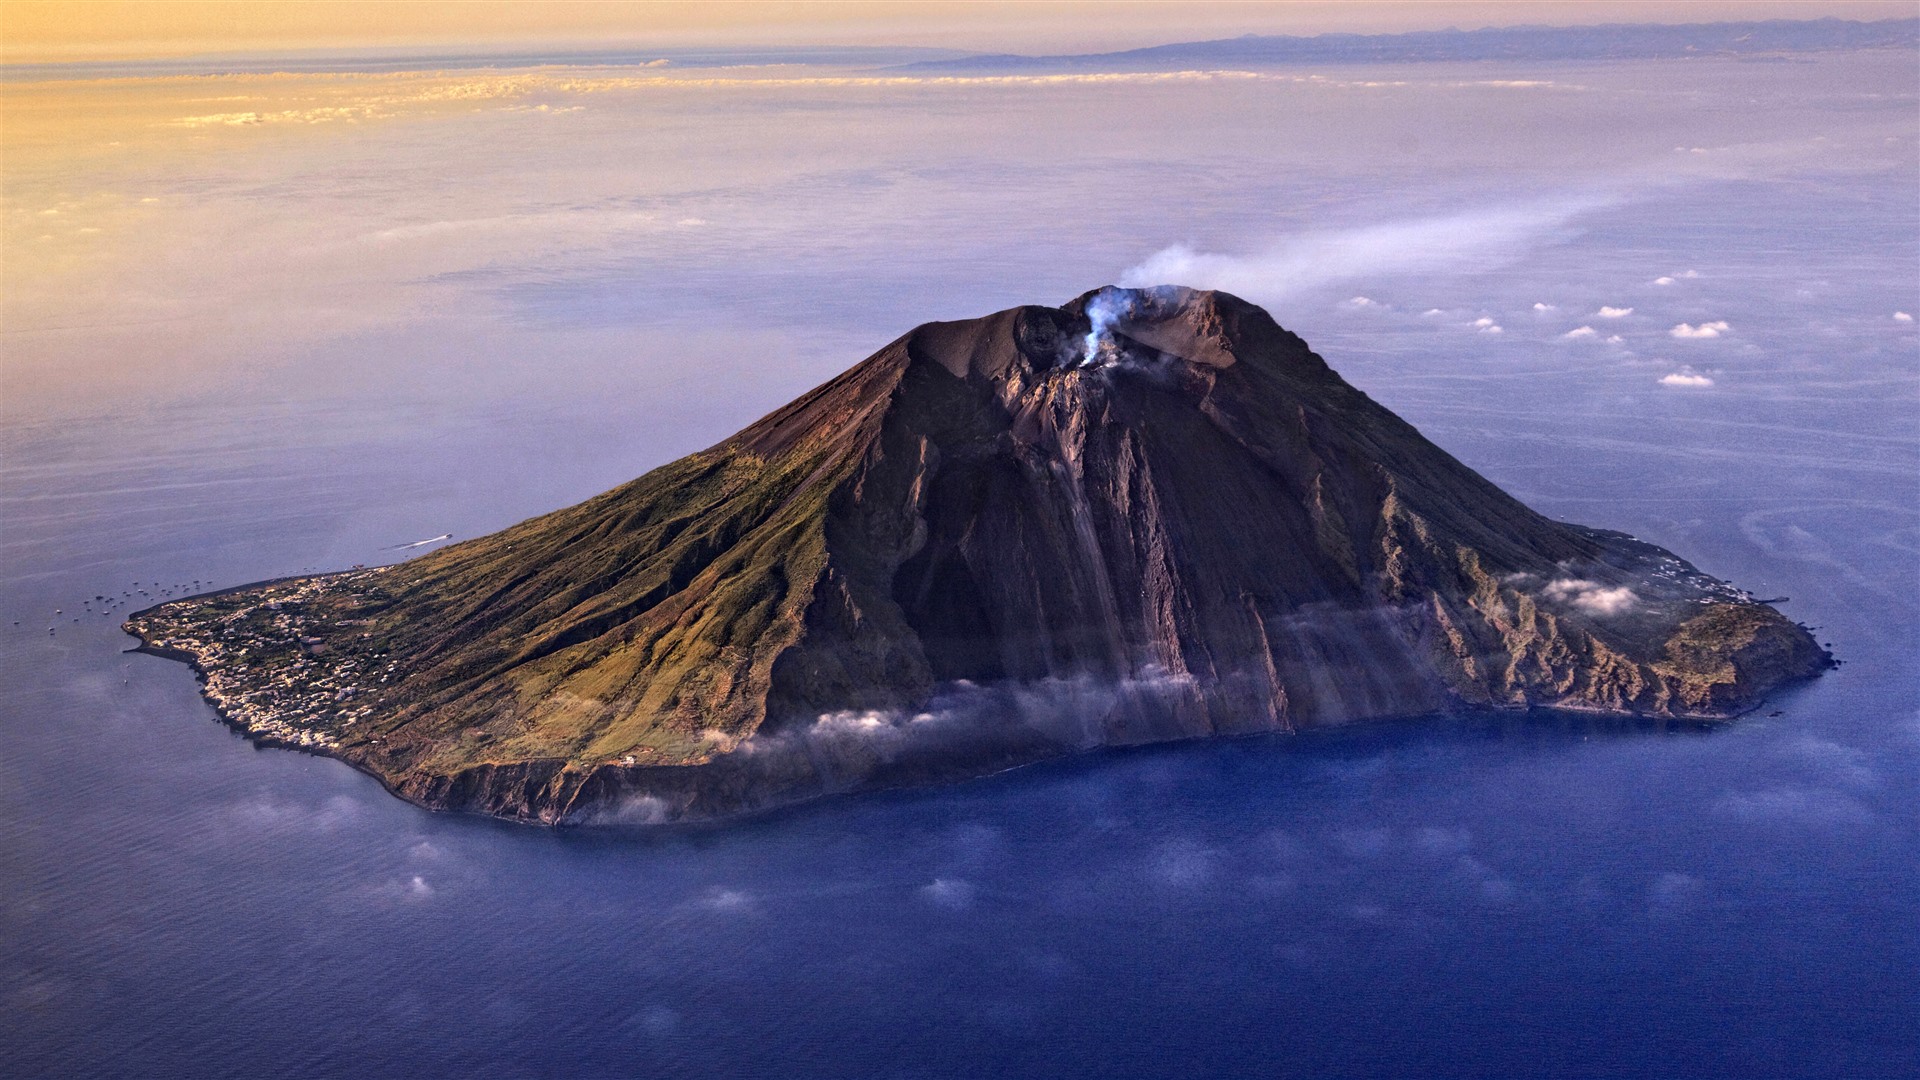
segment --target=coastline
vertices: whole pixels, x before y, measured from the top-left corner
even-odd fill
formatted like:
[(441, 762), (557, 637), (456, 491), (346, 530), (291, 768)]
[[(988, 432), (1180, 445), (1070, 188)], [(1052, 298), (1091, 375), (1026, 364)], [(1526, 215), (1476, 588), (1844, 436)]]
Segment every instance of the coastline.
[[(625, 765), (604, 762), (581, 770), (559, 760), (478, 763), (451, 774), (386, 774), (350, 748), (288, 739), (251, 727), (208, 692), (209, 672), (198, 653), (141, 639), (141, 644), (129, 650), (184, 664), (193, 672), (203, 698), (218, 721), (259, 748), (296, 751), (337, 760), (377, 781), (388, 794), (428, 812), (472, 815), (520, 825), (554, 829), (701, 826), (745, 821), (800, 807), (831, 797), (951, 786), (1070, 758), (1086, 758), (1206, 741), (1317, 734), (1411, 725), (1438, 718), (1552, 722), (1557, 717), (1587, 726), (1608, 719), (1650, 734), (1674, 728), (1709, 733), (1767, 707), (1776, 697), (1817, 679), (1821, 671), (1784, 680), (1736, 712), (1660, 714), (1573, 704), (1470, 703), (1456, 697), (1440, 710), (1401, 716), (1379, 716), (1305, 727), (1206, 733), (1076, 747), (1064, 745), (1017, 759), (929, 766), (924, 760), (838, 785), (822, 775), (815, 760), (797, 774), (802, 755), (791, 755), (758, 773), (771, 781), (759, 786), (738, 783), (754, 774), (751, 750), (719, 755), (706, 763), (686, 765)], [(501, 799), (502, 792), (550, 791), (558, 780), (560, 800)], [(663, 792), (686, 796), (686, 812), (674, 813), (661, 798)], [(254, 583), (262, 586), (355, 572), (344, 571)], [(734, 798), (732, 805), (714, 807), (710, 800), (716, 789)]]

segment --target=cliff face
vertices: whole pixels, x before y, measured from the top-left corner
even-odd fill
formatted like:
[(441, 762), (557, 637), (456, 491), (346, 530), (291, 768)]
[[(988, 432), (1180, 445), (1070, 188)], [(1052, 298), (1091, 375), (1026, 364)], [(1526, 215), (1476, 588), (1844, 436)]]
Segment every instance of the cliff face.
[(589, 501), (394, 568), (284, 583), (151, 609), (128, 624), (150, 644), (194, 655), (224, 716), (260, 736), (346, 757), (415, 802), (548, 821), (613, 814), (643, 821), (715, 816), (844, 789), (975, 774), (1081, 748), (1422, 714), (1456, 703), (1577, 708), (1698, 718), (1730, 716), (1831, 662), (1801, 627), (1661, 550), (1626, 537), (1547, 520), (1515, 501), (1348, 384), (1262, 310), (1222, 293), (1102, 290), (1060, 308), (1025, 307), (966, 322), (928, 324), (723, 443)]

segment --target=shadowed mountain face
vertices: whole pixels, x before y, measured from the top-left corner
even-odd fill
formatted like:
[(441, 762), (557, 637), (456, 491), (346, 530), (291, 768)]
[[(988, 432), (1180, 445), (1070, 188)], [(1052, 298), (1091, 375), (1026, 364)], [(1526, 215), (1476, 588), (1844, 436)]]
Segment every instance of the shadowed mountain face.
[(974, 320), (926, 325), (728, 440), (581, 504), (392, 568), (276, 583), (160, 606), (128, 623), (152, 647), (194, 660), (225, 718), (259, 738), (343, 756), (417, 802), (545, 821), (713, 817), (849, 788), (965, 776), (1089, 747), (1417, 715), (1460, 703), (1709, 718), (1739, 713), (1781, 682), (1814, 674), (1831, 662), (1803, 628), (1664, 551), (1623, 536), (1547, 520), (1515, 501), (1355, 389), (1260, 309), (1223, 293), (1103, 289), (1060, 308), (1024, 307)]

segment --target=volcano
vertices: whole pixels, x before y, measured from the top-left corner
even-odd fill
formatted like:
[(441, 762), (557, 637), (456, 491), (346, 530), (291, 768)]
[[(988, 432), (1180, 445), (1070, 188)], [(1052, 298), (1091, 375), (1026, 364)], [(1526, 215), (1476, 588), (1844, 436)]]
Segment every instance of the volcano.
[(1549, 520), (1516, 501), (1348, 383), (1262, 309), (1221, 292), (1102, 289), (1060, 307), (1028, 306), (966, 321), (927, 324), (723, 442), (578, 505), (391, 567), (275, 582), (162, 604), (128, 621), (147, 649), (193, 662), (221, 716), (256, 739), (342, 757), (418, 804), (543, 822), (684, 820), (725, 816), (840, 791), (962, 778), (1095, 747), (1299, 729), (1471, 707), (1570, 709), (1705, 720), (1732, 717), (1833, 662), (1802, 626), (1666, 551), (1623, 534)]

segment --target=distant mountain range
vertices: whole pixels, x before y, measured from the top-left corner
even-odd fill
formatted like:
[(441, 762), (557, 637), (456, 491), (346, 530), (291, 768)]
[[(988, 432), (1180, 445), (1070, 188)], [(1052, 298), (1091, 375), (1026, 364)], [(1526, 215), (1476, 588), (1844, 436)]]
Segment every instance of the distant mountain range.
[(989, 54), (914, 62), (893, 70), (929, 73), (1039, 72), (1089, 70), (1161, 70), (1192, 67), (1242, 67), (1498, 60), (1577, 61), (1742, 56), (1879, 48), (1920, 48), (1920, 18), (1860, 22), (1828, 18), (1804, 21), (1781, 20), (1674, 25), (1628, 24), (1572, 27), (1526, 26), (1413, 32), (1383, 35), (1327, 34), (1307, 37), (1249, 35), (1228, 39), (1171, 44), (1116, 52), (1070, 55)]
[(396, 48), (46, 63), (0, 63), (0, 82), (122, 77), (150, 77), (277, 72), (305, 73), (517, 69), (546, 66), (713, 68), (778, 64), (847, 66), (912, 74), (970, 74), (1128, 71), (1485, 60), (1576, 61), (1772, 55), (1860, 49), (1920, 49), (1920, 18), (1865, 22), (1830, 19), (1674, 25), (1638, 24), (1571, 27), (1525, 26), (1376, 35), (1260, 36), (1171, 44), (1114, 52), (1067, 55), (969, 54), (956, 50), (905, 47), (801, 46), (490, 50)]

